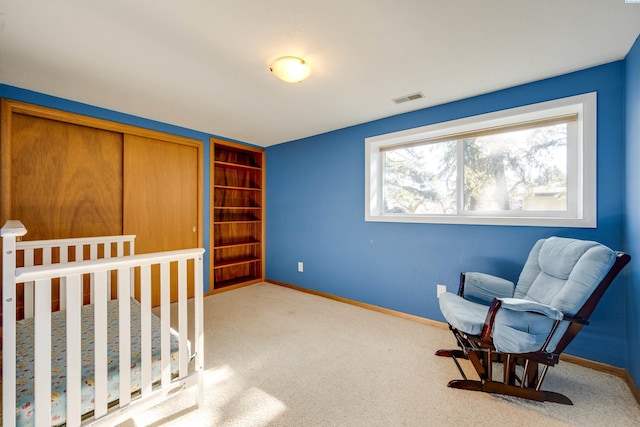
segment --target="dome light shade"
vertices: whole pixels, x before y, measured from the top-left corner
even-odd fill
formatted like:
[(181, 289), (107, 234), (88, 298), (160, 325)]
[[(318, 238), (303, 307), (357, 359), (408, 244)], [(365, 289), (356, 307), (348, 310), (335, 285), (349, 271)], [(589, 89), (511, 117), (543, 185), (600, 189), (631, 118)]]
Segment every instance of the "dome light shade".
[(310, 66), (301, 58), (290, 56), (285, 56), (277, 59), (271, 64), (270, 69), (271, 72), (283, 81), (291, 83), (297, 83), (307, 78), (310, 74)]

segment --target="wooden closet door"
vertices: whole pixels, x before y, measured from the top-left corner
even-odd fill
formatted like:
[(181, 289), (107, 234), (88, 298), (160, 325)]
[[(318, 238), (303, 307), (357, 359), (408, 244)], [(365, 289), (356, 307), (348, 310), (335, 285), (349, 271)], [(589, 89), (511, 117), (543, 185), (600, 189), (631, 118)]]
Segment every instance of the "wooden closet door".
[[(161, 251), (194, 248), (198, 246), (198, 161), (198, 149), (194, 146), (183, 144), (167, 142), (139, 136), (125, 135), (124, 146), (124, 234), (136, 234), (135, 253), (147, 253)], [(154, 306), (159, 304), (158, 284), (154, 282), (152, 300)], [(177, 281), (171, 280), (171, 301), (177, 300)], [(193, 297), (193, 290), (190, 285), (188, 295)]]
[(122, 234), (122, 134), (23, 114), (13, 114), (12, 119), (10, 191), (9, 212), (10, 219), (20, 219), (29, 231), (24, 240), (33, 240)]
[[(122, 234), (122, 161), (123, 139), (121, 133), (103, 130), (25, 114), (15, 113), (10, 116), (10, 137), (3, 141), (1, 153), (3, 158), (8, 157), (10, 161), (3, 160), (3, 165), (9, 165), (2, 172), (2, 188), (8, 189), (0, 196), (2, 224), (9, 219), (19, 219), (29, 231), (23, 240), (34, 240)], [(52, 310), (59, 310), (59, 283), (54, 280), (52, 290)], [(23, 300), (23, 289), (20, 285), (17, 290), (17, 314), (22, 318)], [(84, 290), (84, 302), (89, 303), (89, 289), (87, 280)], [(35, 263), (40, 265), (42, 254), (35, 253)], [(52, 260), (57, 263), (58, 255), (54, 252)], [(87, 247), (85, 256), (89, 255)]]

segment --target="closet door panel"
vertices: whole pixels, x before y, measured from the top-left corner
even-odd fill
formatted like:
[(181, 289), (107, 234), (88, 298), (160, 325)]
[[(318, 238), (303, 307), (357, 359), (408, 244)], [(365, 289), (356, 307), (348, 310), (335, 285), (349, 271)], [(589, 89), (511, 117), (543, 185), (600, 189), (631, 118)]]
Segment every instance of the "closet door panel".
[(122, 153), (123, 145), (122, 134), (23, 114), (14, 114), (12, 118), (13, 125), (11, 147), (11, 191), (10, 210), (12, 218), (21, 220), (28, 229), (28, 240), (122, 234)]
[[(136, 253), (147, 253), (161, 251), (193, 248), (198, 246), (198, 150), (195, 146), (168, 142), (140, 136), (125, 135), (124, 148), (124, 234), (136, 234)], [(177, 300), (177, 283), (172, 279), (171, 288), (172, 301)], [(153, 285), (153, 305), (159, 304), (159, 299), (156, 282)], [(190, 288), (188, 293), (191, 297), (194, 291)]]
[[(122, 234), (122, 159), (123, 139), (121, 133), (113, 132), (26, 114), (14, 113), (11, 117), (10, 145), (3, 147), (3, 156), (10, 156), (10, 173), (3, 172), (3, 178), (9, 191), (1, 197), (4, 215), (3, 222), (8, 219), (19, 219), (28, 230), (25, 240), (52, 239)], [(59, 284), (54, 280), (52, 290), (52, 310), (59, 310)], [(22, 317), (23, 299), (23, 287), (16, 289), (18, 314)], [(84, 293), (84, 302), (89, 303), (89, 283), (85, 280)], [(35, 253), (35, 265), (42, 263), (42, 254)], [(58, 262), (58, 255), (55, 251), (52, 258), (54, 262)], [(85, 247), (85, 258), (89, 255)]]

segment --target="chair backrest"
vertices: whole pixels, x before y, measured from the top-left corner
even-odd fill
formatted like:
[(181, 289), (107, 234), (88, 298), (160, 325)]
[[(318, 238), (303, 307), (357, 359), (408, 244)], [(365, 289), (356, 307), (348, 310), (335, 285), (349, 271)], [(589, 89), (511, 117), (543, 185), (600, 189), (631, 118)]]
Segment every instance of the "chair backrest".
[(551, 238), (538, 240), (531, 251), (519, 278), (514, 294), (514, 298), (521, 298), (552, 306), (563, 312), (567, 316), (575, 316), (603, 280), (616, 261), (617, 252), (597, 242), (566, 238), (550, 237)]

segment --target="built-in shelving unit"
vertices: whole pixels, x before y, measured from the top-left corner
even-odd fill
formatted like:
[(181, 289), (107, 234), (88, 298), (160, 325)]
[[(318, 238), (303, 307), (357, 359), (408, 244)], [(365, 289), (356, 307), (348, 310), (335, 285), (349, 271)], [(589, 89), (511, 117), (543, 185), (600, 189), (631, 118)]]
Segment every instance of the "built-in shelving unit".
[(212, 252), (211, 257), (211, 277), (213, 281), (213, 290), (239, 286), (258, 282), (264, 280), (264, 181), (264, 150), (239, 144), (212, 138), (211, 143), (212, 150), (211, 181), (212, 194), (211, 231)]

